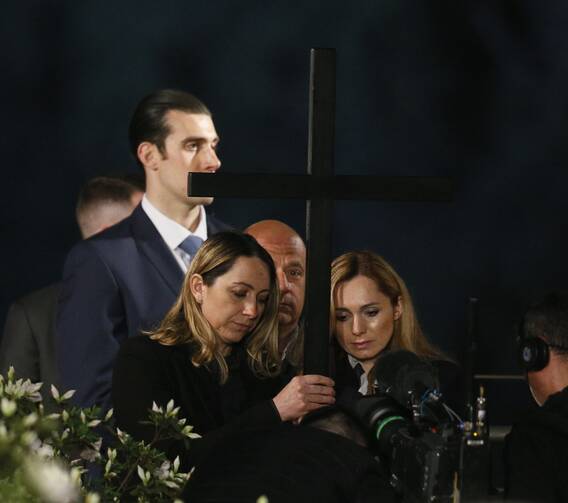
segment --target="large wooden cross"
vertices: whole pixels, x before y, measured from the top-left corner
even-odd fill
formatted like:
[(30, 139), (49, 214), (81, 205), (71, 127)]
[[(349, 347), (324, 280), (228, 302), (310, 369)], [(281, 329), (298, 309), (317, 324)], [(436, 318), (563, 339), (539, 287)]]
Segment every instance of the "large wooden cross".
[(452, 192), (451, 182), (448, 178), (425, 177), (334, 176), (335, 94), (335, 49), (311, 49), (310, 68), (309, 131), (307, 175), (267, 174), (216, 174), (212, 176), (201, 173), (190, 173), (188, 179), (188, 195), (240, 198), (286, 198), (306, 200), (307, 279), (306, 291), (305, 324), (304, 373), (329, 375), (329, 342), (330, 272), (332, 241), (332, 217), (334, 200), (427, 201), (450, 201)]

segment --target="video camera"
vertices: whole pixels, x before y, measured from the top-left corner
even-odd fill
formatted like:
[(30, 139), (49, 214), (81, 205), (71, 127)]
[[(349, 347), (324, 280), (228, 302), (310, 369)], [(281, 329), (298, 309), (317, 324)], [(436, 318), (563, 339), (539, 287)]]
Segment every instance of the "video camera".
[(374, 395), (361, 397), (358, 393), (343, 391), (338, 400), (339, 405), (358, 420), (371, 437), (371, 449), (375, 451), (389, 473), (391, 485), (404, 503), (478, 501), (488, 494), (487, 462), (489, 441), (485, 417), (484, 400), (478, 399), (474, 421), (463, 422), (454, 411), (443, 402), (434, 369), (428, 364), (409, 351), (391, 351), (379, 359), (374, 369), (375, 375), (379, 376)]

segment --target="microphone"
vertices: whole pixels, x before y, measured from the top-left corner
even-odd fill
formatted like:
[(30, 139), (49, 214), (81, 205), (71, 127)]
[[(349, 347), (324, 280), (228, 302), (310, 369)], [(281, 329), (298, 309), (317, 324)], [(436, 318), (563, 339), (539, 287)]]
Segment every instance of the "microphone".
[(448, 415), (438, 402), (440, 385), (436, 371), (431, 364), (423, 360), (413, 353), (402, 349), (392, 351), (388, 351), (378, 359), (372, 372), (377, 380), (377, 392), (391, 396), (399, 404), (410, 410), (417, 400), (423, 405), (427, 405), (429, 410), (439, 419)]

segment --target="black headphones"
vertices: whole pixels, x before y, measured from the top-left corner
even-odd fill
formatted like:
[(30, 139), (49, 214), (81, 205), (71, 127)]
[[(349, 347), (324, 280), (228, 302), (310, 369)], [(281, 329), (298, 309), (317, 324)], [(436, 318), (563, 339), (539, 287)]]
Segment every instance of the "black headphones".
[(526, 372), (533, 371), (539, 371), (545, 368), (548, 364), (550, 360), (550, 348), (556, 349), (562, 353), (568, 354), (568, 347), (548, 342), (542, 338), (533, 336), (527, 337), (526, 328), (526, 320), (527, 316), (532, 309), (539, 311), (543, 311), (551, 310), (553, 314), (563, 313), (563, 320), (566, 319), (565, 315), (568, 310), (568, 292), (550, 292), (547, 296), (538, 303), (533, 305), (526, 310), (518, 327), (518, 358), (522, 367)]
[(538, 337), (526, 337), (525, 332), (525, 319), (524, 317), (519, 327), (518, 342), (518, 356), (521, 365), (525, 372), (534, 371), (539, 371), (543, 369), (548, 365), (550, 357), (550, 348), (553, 348), (568, 352), (568, 348), (560, 345), (549, 343)]
[(531, 371), (538, 371), (544, 369), (548, 364), (550, 356), (549, 345), (543, 339), (537, 338), (532, 338), (520, 337), (519, 339), (518, 350), (519, 360), (523, 368), (526, 372)]

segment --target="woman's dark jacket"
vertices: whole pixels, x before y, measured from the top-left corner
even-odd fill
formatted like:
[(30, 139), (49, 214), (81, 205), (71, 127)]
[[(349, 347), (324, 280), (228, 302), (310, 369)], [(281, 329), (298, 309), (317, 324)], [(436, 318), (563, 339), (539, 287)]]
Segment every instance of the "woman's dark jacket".
[(147, 420), (153, 402), (164, 408), (172, 398), (180, 410), (177, 418), (187, 418), (187, 425), (194, 426), (194, 431), (208, 439), (191, 442), (190, 455), (179, 441), (167, 441), (159, 446), (171, 460), (179, 455), (185, 468), (193, 464), (200, 449), (205, 449), (207, 444), (229, 432), (249, 427), (268, 426), (280, 423), (281, 419), (271, 399), (278, 391), (281, 382), (276, 379), (261, 379), (255, 376), (248, 365), (244, 349), (239, 345), (234, 346), (231, 354), (227, 359), (229, 374), (227, 381), (221, 385), (219, 379), (219, 371), (216, 363), (196, 367), (191, 361), (193, 350), (190, 344), (165, 346), (144, 336), (129, 339), (121, 346), (113, 373), (112, 398), (117, 426), (137, 439), (149, 442), (154, 438), (154, 426), (141, 424), (141, 421)]

